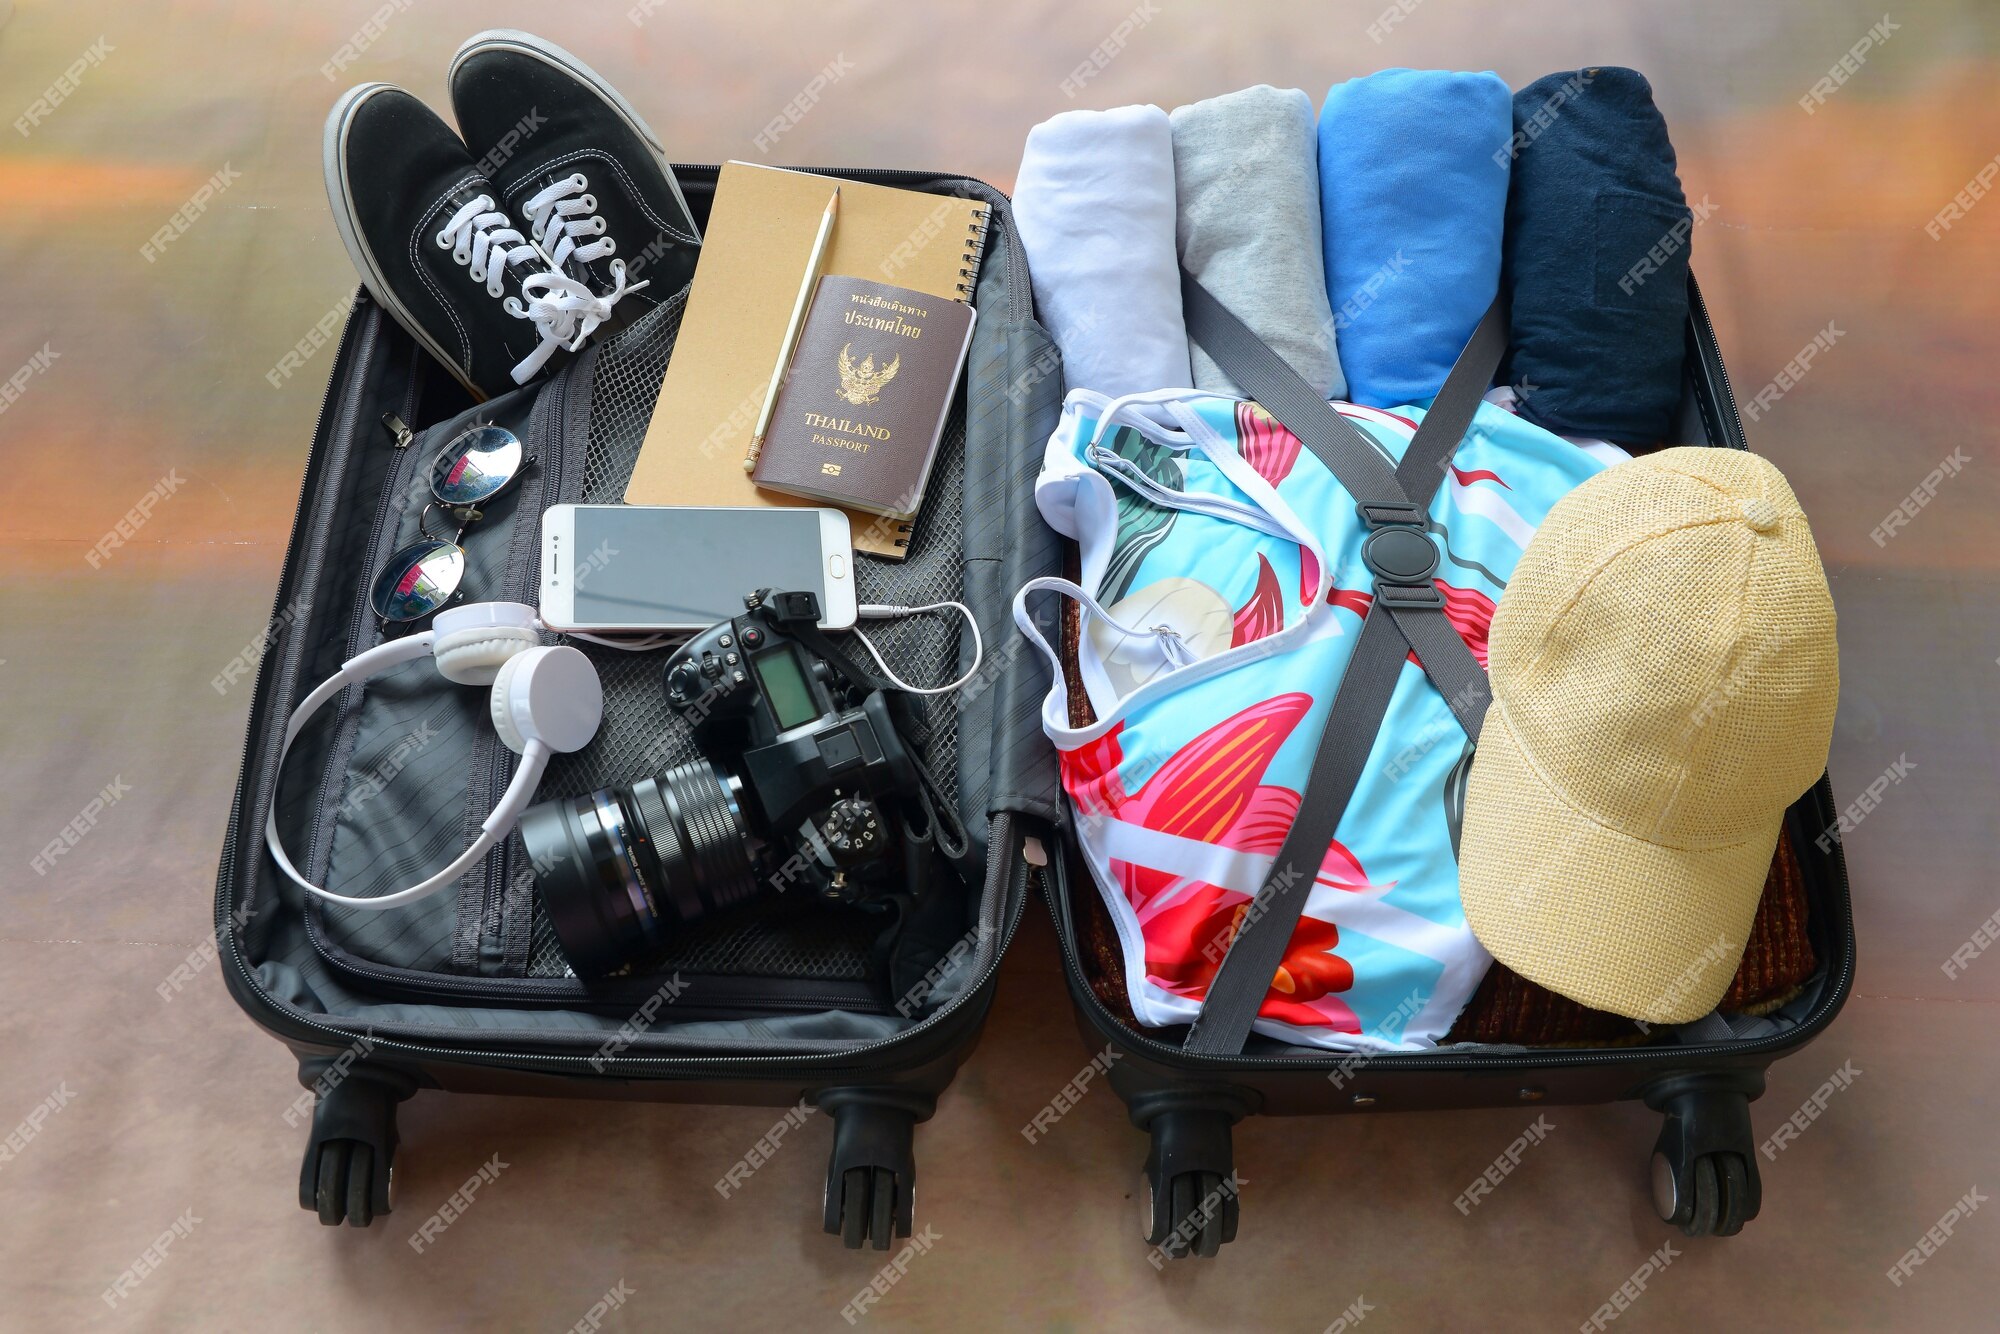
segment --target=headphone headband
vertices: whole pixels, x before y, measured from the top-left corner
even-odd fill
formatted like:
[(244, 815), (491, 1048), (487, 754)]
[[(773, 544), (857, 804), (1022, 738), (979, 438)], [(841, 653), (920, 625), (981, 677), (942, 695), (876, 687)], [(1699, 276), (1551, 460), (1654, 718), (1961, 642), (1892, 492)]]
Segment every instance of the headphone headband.
[(415, 886), (379, 897), (355, 898), (334, 894), (311, 882), (290, 862), (278, 835), (274, 790), (265, 829), (266, 843), (278, 867), (304, 890), (332, 903), (379, 911), (419, 900), (453, 884), (504, 838), (531, 800), (552, 753), (575, 751), (588, 744), (602, 719), (602, 688), (593, 666), (581, 651), (569, 646), (544, 647), (537, 642), (542, 625), (531, 606), (498, 601), (449, 608), (436, 614), (431, 630), (386, 642), (355, 656), (302, 700), (288, 720), (278, 763), (280, 777), (289, 748), (308, 720), (326, 703), (349, 688), (412, 660), (433, 655), (440, 675), (456, 684), (492, 684), (489, 713), (504, 744), (523, 757), (506, 792), (484, 821), (479, 836), (452, 864)]

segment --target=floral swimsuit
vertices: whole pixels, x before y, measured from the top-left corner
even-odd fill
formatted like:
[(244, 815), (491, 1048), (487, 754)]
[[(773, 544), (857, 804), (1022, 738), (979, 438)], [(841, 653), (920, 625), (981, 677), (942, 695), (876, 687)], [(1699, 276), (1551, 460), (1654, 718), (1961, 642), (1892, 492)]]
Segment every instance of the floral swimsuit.
[[(1035, 491), (1045, 520), (1080, 546), (1081, 580), (1036, 579), (1016, 595), (1015, 619), (1055, 669), (1042, 723), (1058, 748), (1078, 844), (1121, 936), (1130, 1005), (1146, 1026), (1190, 1024), (1293, 819), (1329, 706), (1372, 598), (1353, 499), (1301, 442), (1254, 403), (1188, 389), (1109, 398), (1086, 389), (1069, 394)], [(1412, 658), (1404, 666), (1370, 757), (1318, 874), (1253, 1031), (1289, 1042), (1337, 1050), (1408, 1050), (1437, 1045), (1491, 961), (1468, 929), (1458, 897), (1456, 847), (1470, 745), (1444, 699)], [(1481, 405), (1428, 512), (1444, 551), (1436, 579), (1449, 618), (1483, 667), (1493, 608), (1535, 528), (1561, 495), (1626, 455), (1608, 444), (1567, 442), (1488, 402)], [(1075, 727), (1063, 663), (1029, 615), (1030, 598), (1046, 589), (1076, 600), (1082, 617), (1075, 665), (1093, 722)], [(1423, 408), (1376, 409), (1334, 404), (1395, 463), (1424, 414)]]

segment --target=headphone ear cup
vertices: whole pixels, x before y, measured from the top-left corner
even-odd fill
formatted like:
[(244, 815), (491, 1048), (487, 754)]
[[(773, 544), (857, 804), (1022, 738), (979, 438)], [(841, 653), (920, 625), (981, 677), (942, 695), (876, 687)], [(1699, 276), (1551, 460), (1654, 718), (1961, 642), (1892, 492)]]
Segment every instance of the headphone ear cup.
[(507, 659), (498, 669), (489, 698), (489, 715), (499, 738), (506, 747), (517, 754), (526, 753), (527, 742), (516, 723), (510, 697), (514, 677), (519, 674), (522, 664), (531, 660), (524, 654), (515, 654)]
[(499, 737), (512, 751), (525, 754), (531, 741), (539, 741), (554, 753), (571, 753), (590, 743), (602, 718), (602, 686), (588, 657), (572, 646), (537, 647), (511, 658), (499, 670), (489, 699), (489, 712)]
[(433, 649), (437, 670), (446, 680), (463, 685), (485, 685), (493, 683), (505, 664), (525, 650), (539, 645), (539, 636), (534, 629), (518, 626), (483, 626), (446, 633), (437, 640)]

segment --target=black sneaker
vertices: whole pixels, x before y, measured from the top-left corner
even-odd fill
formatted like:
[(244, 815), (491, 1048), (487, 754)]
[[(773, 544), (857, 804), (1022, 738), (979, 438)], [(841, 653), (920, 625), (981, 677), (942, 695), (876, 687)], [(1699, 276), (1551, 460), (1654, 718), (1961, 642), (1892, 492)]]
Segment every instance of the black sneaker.
[(497, 192), (456, 134), (415, 96), (388, 84), (372, 83), (353, 88), (336, 103), (324, 128), (323, 161), (329, 199), (338, 230), (363, 281), (379, 303), (481, 400), (506, 391), (559, 364), (611, 310), (581, 282), (557, 272), (497, 203)]
[(450, 93), (461, 133), (498, 188), (500, 201), (566, 275), (584, 282), (599, 298), (616, 307), (608, 327), (620, 327), (676, 294), (691, 280), (698, 257), (700, 235), (659, 139), (627, 101), (590, 68), (560, 47), (525, 32), (502, 29), (479, 33), (461, 46), (449, 66)]

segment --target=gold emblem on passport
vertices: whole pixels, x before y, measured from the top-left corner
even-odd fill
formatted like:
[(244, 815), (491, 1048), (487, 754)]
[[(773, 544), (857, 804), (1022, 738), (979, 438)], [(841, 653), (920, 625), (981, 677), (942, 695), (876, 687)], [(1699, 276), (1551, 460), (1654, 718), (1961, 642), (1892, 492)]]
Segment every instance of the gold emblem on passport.
[(865, 406), (875, 404), (882, 390), (896, 375), (900, 366), (900, 354), (878, 369), (872, 352), (857, 365), (851, 359), (851, 342), (843, 346), (838, 358), (838, 370), (840, 382), (840, 396), (852, 405)]

